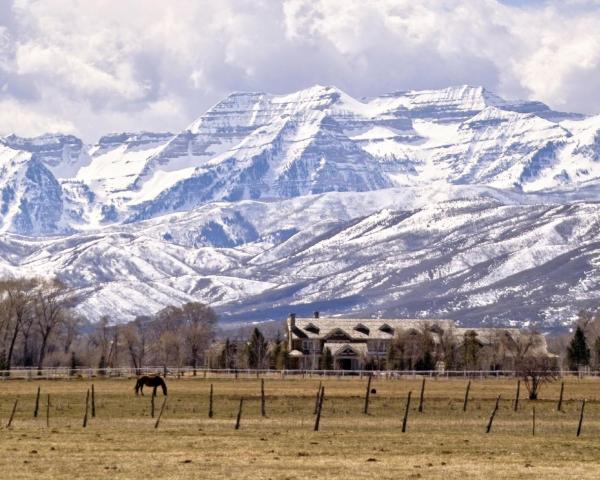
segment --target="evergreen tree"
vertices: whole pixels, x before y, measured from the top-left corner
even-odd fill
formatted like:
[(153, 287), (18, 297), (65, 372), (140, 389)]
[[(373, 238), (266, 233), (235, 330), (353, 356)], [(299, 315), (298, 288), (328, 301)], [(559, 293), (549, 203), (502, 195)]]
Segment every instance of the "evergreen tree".
[(76, 370), (78, 366), (78, 360), (74, 351), (71, 351), (71, 356), (70, 365), (71, 363), (70, 370), (70, 374), (71, 376), (75, 375)]
[(263, 335), (258, 328), (254, 328), (254, 329), (247, 345), (247, 351), (248, 367), (250, 368), (259, 369), (264, 368), (265, 361), (267, 357), (268, 344)]
[(219, 368), (227, 369), (231, 368), (231, 360), (230, 356), (231, 352), (231, 347), (229, 338), (226, 338), (225, 343), (220, 355), (219, 362)]
[(578, 326), (570, 343), (567, 349), (567, 359), (570, 370), (577, 370), (579, 366), (585, 366), (589, 365), (590, 359), (590, 349), (588, 348), (586, 339), (582, 328)]
[(321, 360), (321, 369), (324, 370), (332, 370), (333, 368), (333, 357), (331, 351), (327, 346), (324, 350), (320, 360)]
[(278, 342), (278, 348), (275, 357), (275, 368), (278, 370), (285, 370), (288, 366), (288, 346), (286, 340), (283, 339)]

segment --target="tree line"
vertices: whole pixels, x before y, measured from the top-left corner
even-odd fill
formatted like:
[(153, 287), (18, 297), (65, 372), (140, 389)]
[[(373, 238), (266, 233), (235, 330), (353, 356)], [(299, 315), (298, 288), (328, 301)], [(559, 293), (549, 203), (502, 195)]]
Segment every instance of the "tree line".
[(217, 315), (211, 307), (199, 302), (191, 302), (178, 306), (167, 306), (153, 315), (139, 316), (129, 323), (121, 323), (118, 318), (103, 317), (93, 325), (74, 310), (78, 296), (64, 284), (57, 280), (33, 279), (0, 280), (0, 370), (9, 370), (15, 366), (41, 369), (45, 367), (88, 367), (104, 369), (120, 367), (132, 367), (139, 370), (146, 366), (190, 366), (194, 369), (210, 364), (222, 368), (286, 368), (286, 344), (279, 330), (269, 341), (258, 327), (249, 332), (239, 332), (231, 339), (215, 343), (217, 332)]

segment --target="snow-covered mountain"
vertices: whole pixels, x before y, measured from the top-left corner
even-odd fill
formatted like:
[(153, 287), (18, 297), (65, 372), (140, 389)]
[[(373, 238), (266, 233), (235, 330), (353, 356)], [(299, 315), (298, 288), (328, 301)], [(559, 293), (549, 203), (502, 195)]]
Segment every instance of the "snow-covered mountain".
[(321, 309), (355, 314), (440, 315), (471, 323), (544, 321), (547, 326), (569, 322), (578, 308), (593, 305), (596, 288), (596, 200), (600, 200), (600, 117), (557, 112), (537, 101), (507, 101), (480, 87), (461, 86), (439, 90), (398, 92), (358, 101), (335, 87), (317, 86), (291, 94), (233, 93), (179, 133), (110, 133), (91, 146), (72, 136), (55, 134), (34, 138), (11, 136), (0, 139), (0, 270), (6, 275), (56, 274), (82, 293), (81, 311), (93, 319), (106, 313), (123, 320), (175, 303), (197, 298), (218, 306), (224, 318), (256, 320), (294, 309)]

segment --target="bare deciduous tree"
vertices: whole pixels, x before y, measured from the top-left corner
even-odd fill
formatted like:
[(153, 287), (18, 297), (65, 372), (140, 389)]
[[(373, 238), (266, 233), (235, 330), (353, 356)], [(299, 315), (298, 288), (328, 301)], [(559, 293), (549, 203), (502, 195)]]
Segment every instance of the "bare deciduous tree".
[(513, 350), (515, 361), (515, 370), (517, 375), (523, 382), (527, 388), (530, 400), (537, 400), (541, 386), (556, 380), (558, 373), (558, 366), (555, 358), (544, 355), (540, 355), (540, 350), (545, 350), (545, 340), (541, 335), (534, 331), (519, 334), (516, 338), (512, 338), (506, 348)]
[(122, 330), (123, 339), (132, 364), (138, 374), (143, 366), (147, 348), (147, 325), (148, 317), (137, 317), (133, 322), (125, 326)]
[(38, 358), (38, 371), (41, 371), (47, 351), (48, 344), (51, 336), (65, 320), (68, 310), (74, 303), (74, 297), (62, 283), (55, 280), (43, 282), (40, 287), (36, 290), (34, 303), (35, 307), (35, 318), (34, 323), (40, 338), (40, 344)]
[(33, 292), (39, 282), (37, 280), (21, 279), (16, 280), (7, 280), (0, 282), (0, 294), (3, 298), (0, 304), (0, 327), (4, 333), (3, 337), (2, 354), (5, 363), (4, 368), (10, 371), (14, 351), (17, 339), (33, 316), (32, 308), (33, 306)]

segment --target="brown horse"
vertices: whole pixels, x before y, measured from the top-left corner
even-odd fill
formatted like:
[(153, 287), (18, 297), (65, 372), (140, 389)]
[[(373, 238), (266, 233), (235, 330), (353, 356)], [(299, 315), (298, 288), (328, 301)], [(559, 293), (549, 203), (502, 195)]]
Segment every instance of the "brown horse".
[(167, 387), (165, 382), (160, 376), (156, 375), (157, 376), (143, 376), (137, 379), (134, 389), (137, 396), (140, 392), (143, 396), (143, 387), (146, 386), (153, 387), (153, 396), (156, 396), (157, 387), (161, 385), (164, 396), (167, 396)]

